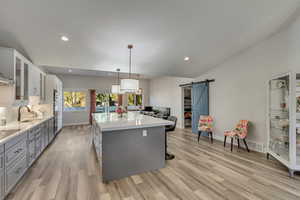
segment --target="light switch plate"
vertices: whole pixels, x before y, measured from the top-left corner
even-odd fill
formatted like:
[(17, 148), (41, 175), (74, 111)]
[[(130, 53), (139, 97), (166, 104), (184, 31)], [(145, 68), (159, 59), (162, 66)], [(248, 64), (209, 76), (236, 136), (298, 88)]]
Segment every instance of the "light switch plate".
[(143, 130), (142, 133), (143, 136), (147, 136), (147, 130)]

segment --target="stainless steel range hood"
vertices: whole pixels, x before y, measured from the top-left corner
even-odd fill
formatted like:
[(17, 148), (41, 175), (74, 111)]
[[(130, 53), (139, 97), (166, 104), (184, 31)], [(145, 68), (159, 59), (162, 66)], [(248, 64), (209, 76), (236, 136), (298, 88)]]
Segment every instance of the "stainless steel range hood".
[(1, 72), (0, 74), (0, 85), (3, 85), (1, 86), (5, 85), (9, 85), (13, 84), (13, 81), (8, 79), (4, 77), (3, 76)]

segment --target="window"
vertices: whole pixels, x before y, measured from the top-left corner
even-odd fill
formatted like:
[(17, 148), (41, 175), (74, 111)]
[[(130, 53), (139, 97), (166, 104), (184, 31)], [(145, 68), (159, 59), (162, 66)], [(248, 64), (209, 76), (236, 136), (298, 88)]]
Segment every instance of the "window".
[(82, 111), (86, 110), (86, 93), (81, 91), (65, 91), (64, 94), (64, 111)]
[(143, 103), (142, 99), (142, 95), (132, 94), (128, 94), (128, 109), (131, 110), (135, 110), (139, 109), (142, 105)]
[(136, 95), (136, 105), (138, 106), (142, 106), (143, 102), (142, 101), (142, 95)]
[(99, 112), (103, 112), (105, 111), (105, 107), (109, 107), (109, 111), (112, 112), (114, 112), (116, 109), (118, 102), (118, 96), (117, 94), (101, 93), (97, 93), (96, 96), (96, 111)]
[(128, 106), (135, 106), (135, 96), (134, 95), (136, 94), (128, 94)]

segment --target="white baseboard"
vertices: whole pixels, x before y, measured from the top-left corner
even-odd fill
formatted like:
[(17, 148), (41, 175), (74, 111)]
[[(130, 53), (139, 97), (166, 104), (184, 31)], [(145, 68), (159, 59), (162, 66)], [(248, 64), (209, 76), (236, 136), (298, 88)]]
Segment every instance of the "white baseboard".
[[(259, 143), (251, 141), (246, 139), (248, 147), (250, 150), (263, 153), (266, 153), (266, 145), (264, 144)], [(216, 139), (216, 140), (224, 142), (224, 136), (214, 135), (214, 139)], [(230, 145), (231, 141), (228, 137), (226, 142), (227, 144), (229, 143)], [(241, 146), (243, 147), (244, 143), (242, 142), (241, 141)], [(236, 142), (236, 140), (234, 140), (234, 144), (237, 145)]]
[(83, 125), (89, 125), (89, 122), (79, 122), (75, 123), (69, 123), (63, 124), (63, 127), (70, 126)]
[[(263, 144), (251, 141), (251, 140), (246, 139), (247, 144), (249, 149), (253, 151), (264, 153), (266, 153), (266, 149), (267, 149), (265, 144)], [(214, 134), (213, 136), (214, 140), (217, 140), (221, 142), (224, 142), (224, 136), (222, 136)], [(230, 145), (231, 141), (231, 140), (228, 136), (226, 143)], [(242, 148), (244, 148), (244, 144), (241, 140), (240, 144)], [(237, 141), (235, 139), (234, 141), (234, 145), (237, 145)], [(229, 145), (228, 147), (230, 147)]]

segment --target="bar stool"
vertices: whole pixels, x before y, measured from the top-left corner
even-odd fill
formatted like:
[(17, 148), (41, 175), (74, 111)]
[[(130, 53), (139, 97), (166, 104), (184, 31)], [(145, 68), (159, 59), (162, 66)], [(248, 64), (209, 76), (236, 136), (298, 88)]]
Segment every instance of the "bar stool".
[(175, 158), (175, 155), (171, 154), (167, 152), (167, 136), (168, 132), (171, 132), (175, 130), (177, 122), (177, 117), (173, 116), (169, 116), (167, 119), (167, 120), (175, 122), (173, 123), (175, 124), (168, 126), (166, 126), (165, 129), (165, 160), (171, 160)]

